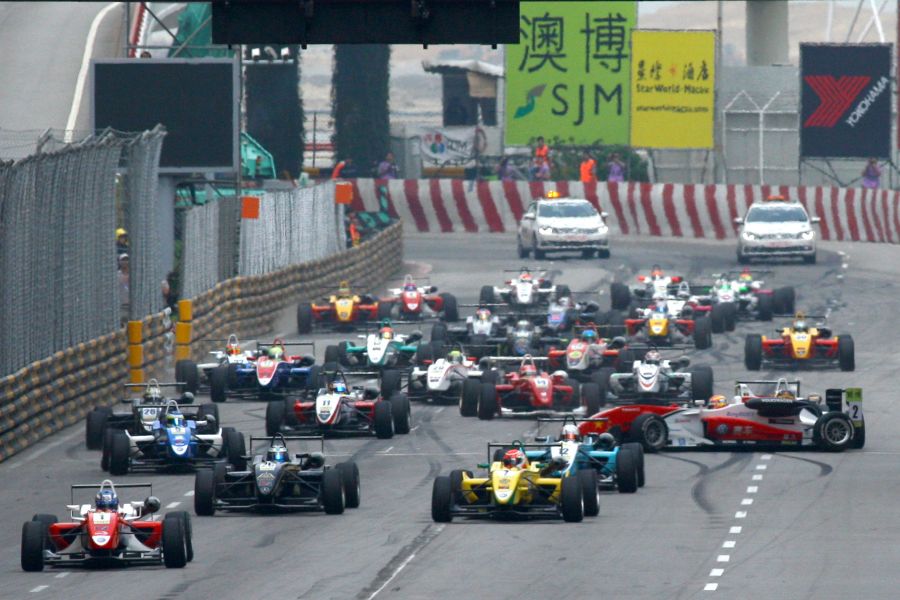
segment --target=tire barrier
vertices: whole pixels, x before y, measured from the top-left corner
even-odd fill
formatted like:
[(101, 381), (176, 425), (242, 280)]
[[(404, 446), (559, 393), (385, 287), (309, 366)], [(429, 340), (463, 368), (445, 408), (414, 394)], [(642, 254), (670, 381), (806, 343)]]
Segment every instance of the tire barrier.
[(35, 362), (0, 380), (0, 462), (50, 434), (83, 419), (88, 412), (96, 406), (109, 404), (119, 397), (128, 369), (126, 358), (126, 334), (121, 330), (55, 353), (49, 357)]
[[(382, 283), (400, 267), (402, 260), (402, 224), (398, 222), (358, 246), (326, 258), (290, 266), (282, 270), (262, 275), (238, 277), (222, 282), (211, 290), (193, 299), (192, 306), (192, 340), (221, 339), (234, 332), (241, 338), (272, 331), (281, 310), (290, 305), (309, 301), (332, 292), (341, 280), (347, 280), (356, 288), (370, 288)], [(191, 355), (195, 361), (201, 360), (216, 344), (197, 341), (191, 345)]]
[(354, 196), (351, 208), (357, 211), (374, 211), (379, 209), (379, 186), (387, 186), (390, 213), (421, 232), (515, 232), (522, 214), (534, 198), (541, 198), (550, 190), (558, 191), (560, 195), (585, 198), (609, 213), (609, 226), (617, 235), (641, 235), (682, 238), (726, 239), (737, 237), (733, 219), (742, 216), (753, 202), (777, 194), (802, 203), (812, 216), (821, 218), (820, 239), (827, 241), (854, 241), (900, 243), (900, 191), (810, 186), (726, 185), (619, 183), (496, 181), (471, 182), (457, 179), (391, 180), (358, 179), (353, 181)]

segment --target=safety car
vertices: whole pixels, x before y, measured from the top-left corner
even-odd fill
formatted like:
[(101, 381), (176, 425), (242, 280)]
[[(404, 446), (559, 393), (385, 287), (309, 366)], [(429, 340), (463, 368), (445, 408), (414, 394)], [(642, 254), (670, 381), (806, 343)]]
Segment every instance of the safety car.
[(556, 191), (550, 191), (546, 198), (534, 200), (522, 216), (518, 227), (517, 244), (519, 258), (527, 258), (532, 251), (536, 259), (542, 260), (548, 252), (563, 252), (580, 251), (585, 258), (590, 258), (597, 254), (602, 258), (610, 258), (609, 230), (606, 220), (608, 216), (606, 212), (598, 212), (592, 203), (585, 199), (573, 198), (561, 198)]
[(798, 202), (790, 201), (779, 195), (771, 195), (763, 202), (756, 202), (751, 205), (744, 217), (736, 218), (734, 222), (738, 227), (737, 259), (740, 264), (744, 264), (755, 258), (772, 258), (795, 257), (802, 258), (805, 263), (812, 264), (816, 262), (817, 252), (817, 234), (812, 226), (821, 222), (819, 217), (810, 217), (803, 205)]

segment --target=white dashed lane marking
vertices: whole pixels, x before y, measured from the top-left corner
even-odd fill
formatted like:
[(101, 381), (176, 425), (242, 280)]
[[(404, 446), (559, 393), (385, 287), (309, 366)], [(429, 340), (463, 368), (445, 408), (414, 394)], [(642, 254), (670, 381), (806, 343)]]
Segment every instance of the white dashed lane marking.
[(736, 541), (731, 540), (727, 540), (723, 543), (722, 547), (724, 548), (731, 549), (735, 548), (736, 544)]
[(62, 572), (55, 575), (55, 578), (62, 579), (60, 578), (64, 578), (69, 575), (69, 572)]
[(718, 583), (707, 583), (704, 588), (704, 591), (716, 591), (718, 587)]
[(730, 534), (738, 534), (742, 533), (742, 527), (740, 526), (732, 526), (729, 531)]
[(730, 555), (718, 555), (717, 558), (717, 562), (729, 562), (730, 560)]
[(723, 575), (724, 573), (724, 569), (718, 568), (713, 568), (715, 569), (711, 569), (709, 576), (712, 577), (719, 577)]
[(194, 495), (194, 490), (190, 490), (184, 494), (184, 496), (189, 497), (195, 496)]
[(746, 498), (742, 499), (741, 504), (743, 506), (748, 506), (753, 504), (753, 499), (751, 498)]
[(763, 464), (759, 464), (761, 465), (756, 465), (756, 470), (765, 470), (767, 469), (767, 465)]
[(175, 501), (170, 503), (165, 507), (168, 509), (176, 508), (177, 506), (181, 504), (181, 502), (179, 501)]
[(758, 489), (758, 487), (756, 486), (748, 486), (747, 489), (747, 493), (757, 493)]
[(42, 591), (48, 588), (50, 586), (44, 585), (40, 585), (30, 590), (30, 593), (37, 593)]
[(752, 480), (755, 481), (759, 481), (763, 480), (763, 475), (761, 474), (756, 474), (752, 476)]
[(735, 519), (742, 519), (746, 518), (748, 512), (744, 511), (737, 511), (735, 514)]

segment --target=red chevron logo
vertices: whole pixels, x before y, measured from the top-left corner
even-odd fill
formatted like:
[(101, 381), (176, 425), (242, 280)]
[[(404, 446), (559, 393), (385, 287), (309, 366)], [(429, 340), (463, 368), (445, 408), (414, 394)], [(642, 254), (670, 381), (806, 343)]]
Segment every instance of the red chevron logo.
[(810, 86), (820, 99), (820, 104), (804, 123), (804, 127), (821, 127), (830, 128), (834, 126), (869, 82), (871, 78), (867, 76), (843, 76), (838, 79), (830, 75), (809, 75), (804, 77), (804, 81)]

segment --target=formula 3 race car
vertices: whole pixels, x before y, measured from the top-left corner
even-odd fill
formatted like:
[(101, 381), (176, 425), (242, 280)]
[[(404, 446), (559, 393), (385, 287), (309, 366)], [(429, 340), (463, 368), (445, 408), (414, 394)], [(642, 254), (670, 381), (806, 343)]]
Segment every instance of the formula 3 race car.
[[(713, 372), (710, 366), (697, 366), (688, 370), (690, 359), (682, 356), (676, 359), (664, 359), (656, 348), (650, 348), (642, 358), (633, 361), (631, 371), (612, 373), (606, 382), (599, 381), (601, 392), (601, 406), (609, 402), (618, 403), (626, 402), (639, 403), (644, 399), (677, 401), (708, 400), (713, 394)], [(595, 413), (594, 407), (588, 406), (588, 414)]]
[(347, 341), (326, 348), (325, 364), (338, 364), (348, 372), (355, 370), (370, 371), (374, 370), (383, 371), (409, 367), (413, 362), (431, 358), (430, 347), (426, 350), (429, 354), (423, 357), (419, 356), (420, 348), (425, 350), (421, 332), (417, 331), (407, 334), (403, 334), (396, 332), (390, 319), (381, 320), (377, 331), (358, 336), (366, 342), (358, 345)]
[(624, 318), (614, 310), (610, 318), (610, 325), (614, 326), (621, 322), (624, 326), (625, 334), (629, 342), (643, 343), (654, 346), (670, 346), (682, 344), (691, 344), (697, 349), (705, 349), (712, 346), (712, 329), (710, 319), (706, 317), (694, 318), (694, 316), (677, 318), (671, 315), (667, 306), (664, 301), (659, 301), (648, 308), (642, 309), (637, 309), (637, 316), (633, 318)]
[[(196, 515), (212, 516), (218, 511), (315, 511), (322, 510), (328, 514), (342, 514), (346, 508), (357, 508), (360, 504), (360, 482), (358, 466), (351, 460), (333, 466), (325, 465), (324, 440), (321, 436), (285, 436), (277, 434), (270, 437), (250, 437), (251, 457), (245, 470), (230, 470), (223, 462), (210, 469), (198, 470), (195, 477), (194, 504)], [(292, 453), (288, 451), (288, 442), (295, 443), (304, 442), (318, 445), (317, 450)], [(264, 443), (267, 449), (262, 453), (254, 454), (254, 443)]]
[[(488, 518), (560, 518), (567, 522), (580, 522), (586, 514), (584, 496), (585, 484), (580, 478), (553, 476), (563, 465), (563, 461), (558, 459), (546, 463), (529, 461), (525, 452), (530, 446), (517, 442), (510, 444), (488, 444), (488, 462), (479, 464), (479, 468), (487, 470), (487, 476), (475, 477), (471, 471), (457, 470), (435, 479), (432, 491), (432, 517), (435, 522), (450, 522), (456, 516)], [(591, 495), (597, 497), (596, 483)]]
[(436, 286), (428, 285), (422, 286), (417, 284), (410, 274), (406, 274), (402, 287), (389, 289), (389, 297), (380, 299), (378, 304), (382, 306), (381, 312), (382, 317), (389, 316), (395, 307), (401, 320), (411, 321), (424, 319), (428, 317), (439, 318), (443, 321), (454, 322), (459, 320), (459, 315), (456, 297), (449, 293), (439, 293)]
[(621, 282), (614, 282), (610, 284), (610, 298), (612, 310), (626, 311), (631, 307), (646, 307), (656, 298), (665, 298), (676, 295), (680, 284), (685, 283), (684, 277), (676, 275), (667, 275), (658, 264), (654, 264), (648, 273), (641, 273), (636, 276), (637, 283), (630, 286)]
[[(388, 397), (383, 390), (365, 386), (350, 386), (343, 372), (324, 373), (325, 385), (319, 389), (315, 398), (290, 399), (269, 402), (266, 411), (266, 431), (269, 436), (281, 432), (342, 436), (375, 434), (378, 439), (389, 439), (395, 434), (405, 434), (410, 432), (411, 411), (409, 399), (405, 393), (394, 388)], [(363, 377), (377, 377), (377, 372), (352, 374)]]
[[(775, 331), (781, 335), (772, 339), (758, 334), (748, 334), (745, 339), (744, 362), (748, 370), (760, 370), (764, 365), (783, 368), (814, 367), (839, 367), (841, 371), (855, 371), (855, 350), (853, 338), (849, 334), (832, 335), (831, 329), (825, 325), (824, 317), (807, 316), (798, 312), (791, 324)], [(812, 327), (807, 321), (813, 318), (823, 319)]]
[(564, 348), (551, 348), (547, 354), (550, 367), (556, 369), (564, 369), (570, 377), (582, 383), (591, 382), (597, 383), (608, 380), (610, 374), (619, 369), (631, 369), (631, 354), (627, 346), (626, 337), (602, 338), (597, 331), (604, 328), (591, 324), (576, 328), (575, 334)]
[(208, 391), (212, 372), (218, 367), (228, 364), (244, 365), (256, 359), (257, 354), (255, 346), (253, 350), (247, 350), (243, 348), (236, 334), (231, 334), (226, 340), (202, 339), (197, 341), (203, 343), (223, 343), (225, 347), (208, 352), (210, 358), (205, 362), (197, 363), (190, 359), (182, 359), (176, 362), (175, 369), (175, 380), (184, 384), (184, 389), (195, 394), (201, 391)]
[[(147, 488), (151, 493), (144, 500), (119, 504), (116, 488), (111, 480), (105, 480), (100, 484), (79, 484), (71, 486), (70, 521), (60, 523), (55, 515), (37, 514), (22, 526), (21, 565), (24, 571), (42, 571), (45, 566), (93, 565), (100, 566), (155, 565), (163, 564), (168, 568), (183, 568), (193, 557), (191, 519), (185, 511), (169, 512), (163, 520), (155, 519), (152, 514), (160, 510), (160, 500), (152, 495), (152, 487), (150, 483), (120, 484), (119, 489)], [(75, 504), (76, 490), (98, 490), (96, 504)]]
[(318, 303), (307, 304), (302, 303), (297, 306), (297, 325), (299, 334), (306, 334), (312, 332), (314, 328), (328, 327), (340, 330), (352, 330), (358, 324), (390, 317), (391, 303), (381, 305), (376, 297), (371, 294), (364, 294), (360, 295), (353, 293), (348, 281), (341, 281), (337, 292)]
[[(311, 342), (287, 342), (277, 337), (270, 345), (257, 345), (257, 349), (252, 353), (245, 356), (246, 360), (224, 363), (212, 370), (210, 376), (210, 398), (215, 402), (225, 402), (229, 398), (251, 399), (265, 401), (291, 394), (314, 392), (321, 367), (315, 365), (315, 344)], [(289, 349), (297, 347), (312, 347), (313, 355), (292, 355), (287, 353)]]
[(158, 412), (149, 432), (132, 433), (128, 430), (114, 430), (103, 450), (102, 466), (107, 466), (111, 475), (123, 475), (135, 470), (183, 470), (227, 460), (235, 464), (241, 464), (241, 456), (245, 453), (244, 436), (232, 428), (220, 428), (214, 416), (206, 414), (204, 420), (187, 419), (175, 401), (170, 400), (156, 408)]
[(535, 275), (529, 267), (523, 267), (517, 271), (503, 271), (509, 273), (518, 273), (517, 278), (506, 280), (502, 286), (482, 286), (479, 297), (479, 303), (484, 304), (504, 303), (515, 309), (524, 308), (547, 307), (551, 300), (566, 297), (571, 297), (571, 291), (568, 285), (555, 285), (544, 270)]
[(435, 403), (444, 402), (461, 404), (463, 393), (474, 394), (480, 393), (482, 370), (476, 358), (465, 354), (465, 350), (460, 346), (455, 346), (445, 354), (434, 359), (415, 366), (410, 370), (408, 377), (407, 393), (410, 400), (430, 401)]
[(748, 320), (771, 321), (775, 314), (794, 314), (796, 292), (793, 286), (787, 286), (774, 289), (764, 289), (764, 282), (755, 277), (772, 271), (751, 271), (746, 268), (739, 272), (733, 271), (712, 275), (716, 279), (705, 291), (697, 291), (697, 298), (711, 306), (710, 315), (714, 334), (734, 330), (738, 320)]
[(819, 395), (800, 396), (800, 382), (782, 381), (737, 381), (735, 388), (735, 396), (730, 400), (722, 396), (715, 396), (706, 403), (667, 403), (624, 405), (600, 411), (593, 416), (607, 421), (583, 423), (578, 427), (583, 435), (608, 431), (620, 439), (641, 443), (647, 451), (656, 451), (668, 448), (733, 447), (737, 445), (806, 447), (836, 452), (851, 448), (862, 448), (865, 443), (865, 425), (861, 388), (827, 389), (824, 403)]

